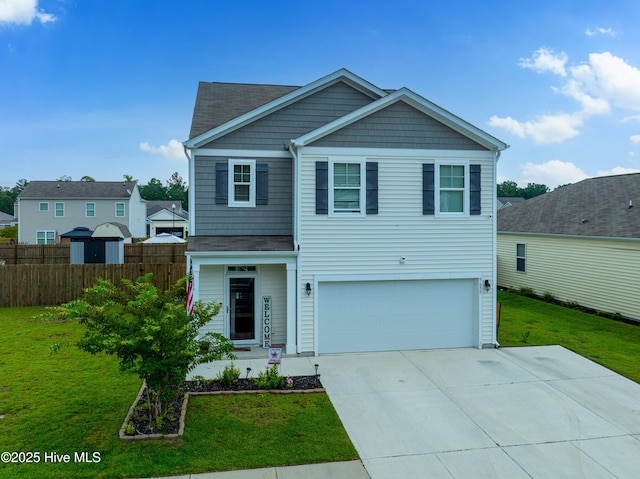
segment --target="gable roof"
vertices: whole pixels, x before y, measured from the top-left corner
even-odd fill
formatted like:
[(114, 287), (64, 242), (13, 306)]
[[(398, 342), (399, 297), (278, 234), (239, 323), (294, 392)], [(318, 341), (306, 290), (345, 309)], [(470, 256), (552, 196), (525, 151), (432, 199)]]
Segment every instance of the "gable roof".
[(136, 182), (101, 182), (97, 181), (93, 182), (79, 181), (30, 181), (21, 192), (19, 196), (20, 199), (86, 199), (101, 198), (128, 199), (136, 186)]
[[(236, 86), (225, 89), (227, 94), (234, 92), (238, 96), (230, 97), (220, 93), (212, 94), (207, 88), (203, 88), (202, 94), (208, 93), (201, 98), (196, 98), (196, 106), (192, 123), (190, 139), (184, 142), (184, 146), (188, 148), (196, 148), (300, 100), (335, 83), (344, 82), (375, 99), (387, 95), (386, 91), (379, 88), (345, 69), (341, 69), (302, 87), (280, 87), (269, 85), (261, 91), (265, 85), (249, 85), (231, 84)], [(207, 120), (201, 119), (206, 111), (212, 112), (216, 118), (207, 129), (199, 133), (202, 128), (207, 128)], [(260, 98), (244, 98), (243, 90), (252, 91)], [(274, 99), (262, 104), (257, 104), (269, 95), (275, 95)], [(223, 102), (234, 102), (238, 102), (227, 110)], [(234, 111), (243, 113), (236, 116), (231, 116)], [(211, 87), (229, 84), (211, 84)], [(282, 94), (286, 89), (290, 90), (286, 93)], [(224, 119), (223, 123), (215, 124)]]
[[(185, 219), (188, 219), (188, 212), (182, 209), (182, 202), (179, 200), (147, 200), (147, 206), (146, 213), (148, 218), (164, 210), (166, 210), (172, 214), (175, 212), (175, 216), (179, 216)], [(174, 210), (173, 205), (176, 205)]]
[(640, 173), (632, 174), (592, 178), (558, 188), (551, 192), (529, 199), (516, 207), (500, 209), (498, 213), (498, 232), (503, 233), (507, 232), (595, 237), (624, 238), (640, 238)]
[(472, 140), (492, 151), (501, 151), (508, 148), (507, 144), (424, 98), (406, 88), (401, 88), (355, 111), (306, 134), (294, 140), (294, 146), (305, 146), (321, 138), (364, 118), (393, 104), (401, 101), (409, 105)]

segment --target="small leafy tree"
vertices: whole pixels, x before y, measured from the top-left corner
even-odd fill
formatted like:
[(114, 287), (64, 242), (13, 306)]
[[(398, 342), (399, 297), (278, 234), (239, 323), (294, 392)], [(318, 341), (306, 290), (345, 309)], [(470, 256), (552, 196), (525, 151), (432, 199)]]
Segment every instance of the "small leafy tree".
[[(198, 329), (217, 314), (222, 305), (215, 303), (195, 302), (192, 317), (185, 310), (185, 290), (186, 278), (182, 278), (166, 291), (159, 290), (151, 283), (151, 273), (134, 281), (122, 280), (122, 287), (116, 287), (108, 280), (101, 280), (94, 286), (86, 290), (83, 298), (49, 309), (47, 316), (52, 319), (77, 320), (85, 327), (85, 331), (77, 347), (94, 355), (101, 352), (119, 357), (122, 371), (134, 371), (147, 384), (150, 420), (160, 423), (169, 405), (177, 395), (181, 383), (189, 372), (197, 365), (226, 357), (233, 359), (233, 342), (219, 334), (209, 333), (198, 339)], [(53, 343), (52, 352), (62, 347), (59, 343)]]

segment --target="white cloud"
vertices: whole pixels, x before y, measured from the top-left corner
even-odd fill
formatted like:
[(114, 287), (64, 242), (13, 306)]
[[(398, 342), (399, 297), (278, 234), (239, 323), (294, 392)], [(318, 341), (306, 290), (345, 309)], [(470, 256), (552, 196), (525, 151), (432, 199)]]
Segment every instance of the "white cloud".
[(528, 183), (544, 184), (552, 189), (560, 185), (578, 182), (588, 177), (581, 169), (571, 162), (563, 162), (559, 160), (551, 160), (541, 164), (527, 163), (522, 167), (523, 179), (518, 181), (518, 185), (525, 185)]
[(611, 28), (597, 27), (593, 29), (587, 28), (585, 32), (586, 35), (591, 37), (599, 34), (606, 35), (613, 37), (617, 37), (617, 31)]
[(568, 60), (567, 54), (563, 52), (557, 54), (551, 49), (543, 47), (533, 53), (532, 58), (520, 58), (519, 65), (523, 68), (532, 69), (538, 73), (542, 73), (549, 71), (563, 77), (567, 75), (565, 65)]
[(517, 136), (522, 138), (529, 137), (534, 141), (541, 144), (558, 143), (579, 135), (578, 127), (582, 126), (583, 120), (579, 114), (572, 114), (561, 113), (554, 115), (544, 115), (537, 118), (533, 121), (521, 122), (510, 117), (502, 118), (493, 115), (488, 122), (492, 126), (502, 128)]
[(610, 112), (611, 108), (609, 102), (603, 98), (595, 98), (582, 90), (582, 85), (574, 79), (570, 79), (561, 89), (557, 90), (564, 95), (574, 99), (580, 103), (582, 107), (580, 114), (584, 117), (586, 117), (597, 114), (605, 114)]
[(151, 146), (148, 142), (144, 142), (140, 144), (140, 150), (163, 156), (169, 159), (182, 159), (186, 160), (186, 156), (184, 154), (184, 149), (182, 143), (177, 140), (173, 139), (166, 145), (162, 145), (158, 147)]
[(604, 170), (600, 170), (598, 171), (596, 176), (607, 176), (627, 174), (640, 172), (640, 170), (633, 168), (617, 167), (615, 167), (610, 170), (606, 171)]
[(634, 144), (640, 144), (640, 135), (633, 135), (630, 137), (630, 141)]
[(43, 24), (57, 21), (57, 19), (53, 14), (47, 13), (38, 8), (38, 4), (37, 0), (0, 0), (0, 24), (8, 24), (29, 25), (36, 20)]

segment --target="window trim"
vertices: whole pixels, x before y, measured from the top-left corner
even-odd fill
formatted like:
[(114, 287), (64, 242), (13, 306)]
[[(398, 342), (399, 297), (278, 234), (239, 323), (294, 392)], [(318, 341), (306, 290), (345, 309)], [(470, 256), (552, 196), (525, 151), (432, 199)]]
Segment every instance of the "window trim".
[[(527, 254), (526, 252), (527, 246), (526, 248), (526, 243), (516, 243), (516, 272), (521, 273), (526, 273), (526, 258)], [(522, 256), (518, 255), (518, 246), (522, 246), (524, 249), (524, 256)], [(523, 269), (520, 269), (519, 264), (521, 260), (523, 264)]]
[[(49, 212), (49, 202), (39, 202), (39, 207), (38, 211), (41, 212)], [(43, 210), (43, 206), (45, 206), (45, 207)]]
[[(124, 202), (116, 202), (115, 205), (115, 217), (118, 218), (122, 218), (126, 217), (126, 206)], [(122, 215), (118, 215), (118, 205), (122, 205)]]
[[(228, 197), (227, 206), (232, 207), (256, 207), (256, 194), (257, 172), (256, 159), (228, 159)], [(235, 199), (235, 188), (236, 184), (234, 180), (234, 170), (236, 165), (247, 165), (250, 167), (249, 176), (249, 201), (239, 201)]]
[[(96, 203), (94, 202), (86, 202), (85, 205), (85, 216), (89, 218), (92, 218), (96, 216)], [(89, 205), (93, 205), (92, 215), (89, 214)]]
[[(366, 212), (366, 158), (341, 157), (329, 158), (328, 173), (328, 216), (333, 217), (366, 217)], [(341, 211), (335, 209), (334, 198), (334, 167), (336, 163), (341, 164), (358, 164), (360, 169), (359, 202), (359, 211)]]
[[(470, 165), (469, 161), (461, 160), (448, 160), (444, 161), (435, 161), (434, 184), (434, 190), (435, 215), (443, 217), (465, 217), (470, 215)], [(440, 197), (441, 193), (440, 179), (442, 166), (460, 166), (464, 168), (464, 186), (462, 190), (463, 194), (463, 210), (459, 212), (445, 212), (441, 211)], [(446, 188), (445, 191), (458, 191), (461, 189)]]
[[(54, 217), (59, 218), (61, 218), (65, 216), (65, 203), (63, 202), (55, 202), (54, 205)], [(61, 210), (62, 214), (58, 214), (58, 205), (61, 205)]]
[[(36, 244), (40, 245), (44, 245), (55, 244), (55, 231), (51, 230), (40, 230), (36, 231)], [(44, 239), (43, 237), (44, 242), (42, 243), (41, 244), (39, 236), (40, 234), (44, 234)], [(46, 238), (50, 235), (52, 236), (50, 244), (48, 241), (48, 238)]]

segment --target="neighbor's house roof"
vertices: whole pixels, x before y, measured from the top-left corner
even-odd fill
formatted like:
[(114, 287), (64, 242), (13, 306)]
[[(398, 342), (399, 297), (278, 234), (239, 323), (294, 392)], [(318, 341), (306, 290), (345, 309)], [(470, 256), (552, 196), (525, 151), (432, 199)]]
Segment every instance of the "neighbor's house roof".
[(57, 198), (61, 199), (104, 198), (129, 198), (132, 192), (136, 186), (136, 182), (128, 182), (124, 181), (116, 182), (109, 182), (97, 181), (93, 182), (83, 181), (30, 181), (21, 192), (19, 196), (20, 199), (46, 199)]
[[(179, 216), (188, 221), (188, 212), (182, 209), (182, 203), (178, 200), (174, 201), (170, 200), (151, 200), (147, 202), (147, 217), (150, 217), (163, 210), (166, 210), (172, 213), (175, 211), (175, 215)], [(171, 207), (175, 204), (175, 210)]]
[(561, 187), (551, 192), (532, 198), (513, 208), (506, 208), (498, 210), (498, 233), (519, 233), (618, 238), (640, 238), (640, 173), (623, 175), (592, 178), (576, 183)]

